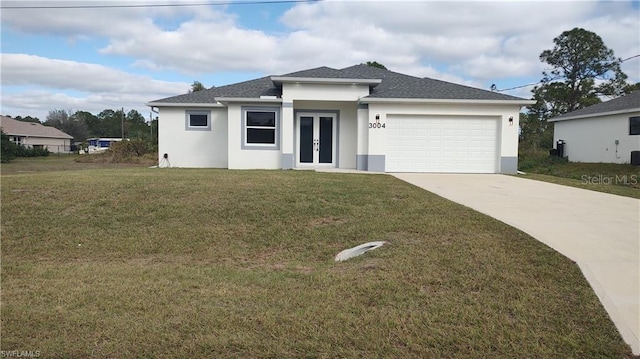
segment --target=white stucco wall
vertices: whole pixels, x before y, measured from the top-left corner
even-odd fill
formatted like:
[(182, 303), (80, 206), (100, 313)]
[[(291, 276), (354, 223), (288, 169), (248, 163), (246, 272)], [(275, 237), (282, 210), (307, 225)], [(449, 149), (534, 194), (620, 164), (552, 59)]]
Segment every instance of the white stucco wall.
[[(554, 122), (554, 148), (558, 140), (566, 141), (564, 155), (568, 157), (569, 161), (577, 162), (630, 163), (631, 151), (640, 150), (640, 135), (629, 135), (629, 117), (640, 116), (640, 112), (630, 113)], [(618, 139), (619, 145), (614, 144)]]
[[(183, 108), (161, 107), (158, 115), (159, 159), (160, 163), (166, 152), (171, 167), (212, 168), (228, 168), (227, 153), (227, 109), (222, 107), (202, 108)], [(211, 129), (206, 131), (185, 131), (186, 115), (187, 110), (210, 111)]]
[[(376, 122), (375, 116), (380, 115), (380, 121), (385, 123), (387, 115), (417, 115), (470, 116), (495, 117), (499, 118), (498, 154), (500, 158), (509, 158), (517, 162), (518, 150), (519, 113), (521, 106), (515, 105), (473, 104), (456, 103), (448, 104), (416, 104), (384, 103), (371, 103), (369, 105), (368, 122)], [(385, 129), (368, 129), (369, 136), (368, 141), (368, 155), (386, 155), (387, 138)], [(513, 125), (509, 124), (509, 117), (513, 117)], [(504, 172), (500, 168), (498, 172)]]
[(22, 137), (22, 140), (21, 144), (27, 147), (39, 146), (43, 146), (43, 148), (47, 148), (50, 152), (55, 153), (67, 153), (70, 151), (71, 141), (70, 139), (50, 138), (40, 137), (26, 136), (28, 137)]
[(296, 100), (327, 101), (356, 101), (360, 98), (369, 95), (369, 85), (325, 84), (308, 84), (284, 83), (282, 89), (283, 89), (282, 96), (283, 101), (288, 102)]
[[(254, 104), (250, 103), (242, 104), (230, 103), (228, 106), (228, 125), (228, 169), (282, 169), (281, 163), (282, 143), (280, 143), (280, 148), (267, 149), (243, 148), (242, 139), (242, 107), (253, 107), (251, 108), (265, 107), (270, 108), (277, 107), (281, 108), (281, 104), (273, 103), (260, 103)], [(280, 132), (283, 128), (280, 124)], [(282, 110), (279, 115), (282, 116)], [(279, 120), (281, 125), (282, 119)]]

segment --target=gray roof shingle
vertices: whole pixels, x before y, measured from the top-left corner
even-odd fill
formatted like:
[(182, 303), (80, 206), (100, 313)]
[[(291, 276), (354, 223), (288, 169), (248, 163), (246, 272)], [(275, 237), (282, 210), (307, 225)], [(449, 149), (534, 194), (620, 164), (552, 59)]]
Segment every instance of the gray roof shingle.
[(608, 101), (593, 105), (561, 115), (549, 120), (554, 121), (578, 118), (613, 112), (639, 110), (640, 108), (640, 89), (628, 94)]
[(319, 67), (312, 69), (299, 71), (279, 76), (280, 77), (286, 77), (309, 78), (346, 78), (343, 71), (327, 67)]
[[(338, 70), (327, 67), (320, 67), (286, 74), (277, 77), (289, 77), (351, 79), (377, 79), (383, 82), (373, 87), (368, 98), (419, 99), (483, 100), (510, 100), (516, 101), (524, 99), (512, 96), (452, 83), (428, 78), (420, 78), (374, 67), (365, 64), (361, 64)], [(176, 96), (154, 101), (152, 103), (216, 103), (215, 97), (259, 98), (261, 96), (281, 96), (283, 90), (272, 82), (268, 75), (258, 79)]]
[(153, 103), (217, 103), (215, 98), (220, 97), (255, 98), (262, 96), (281, 96), (281, 90), (275, 87), (269, 76), (261, 78), (209, 89), (175, 96), (153, 101)]
[(363, 64), (343, 69), (344, 72), (372, 78), (379, 78), (383, 80), (381, 84), (372, 89), (371, 94), (367, 97), (375, 98), (442, 99), (487, 100), (522, 100), (521, 98), (443, 81), (429, 78), (420, 78), (373, 67)]

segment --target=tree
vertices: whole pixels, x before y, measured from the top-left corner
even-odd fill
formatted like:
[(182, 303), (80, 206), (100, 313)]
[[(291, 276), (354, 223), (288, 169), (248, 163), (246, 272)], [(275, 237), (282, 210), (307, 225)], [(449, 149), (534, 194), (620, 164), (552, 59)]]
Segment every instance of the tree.
[[(73, 116), (79, 121), (84, 122), (87, 128), (88, 135), (87, 138), (92, 137), (100, 137), (101, 125), (100, 121), (98, 117), (89, 112), (83, 111), (76, 111)], [(85, 138), (80, 140), (83, 141), (87, 139)]]
[(624, 93), (627, 94), (636, 91), (640, 90), (640, 82), (638, 82), (634, 84), (627, 84), (623, 89)]
[(35, 117), (28, 116), (24, 117), (20, 116), (17, 116), (13, 119), (20, 121), (27, 122), (40, 123), (40, 122), (39, 118)]
[(379, 68), (385, 70), (387, 70), (386, 66), (377, 62), (378, 61), (368, 61), (367, 60), (366, 65), (373, 67)]
[(119, 110), (115, 111), (111, 109), (105, 109), (97, 115), (98, 118), (101, 124), (101, 131), (98, 135), (98, 137), (110, 137), (117, 138), (122, 136), (122, 125), (123, 111)]
[(88, 131), (86, 123), (81, 119), (71, 113), (71, 110), (55, 109), (57, 110), (51, 110), (47, 116), (47, 120), (43, 124), (54, 127), (72, 136), (77, 141), (83, 141), (87, 139), (88, 135)]
[(149, 126), (142, 115), (136, 110), (130, 110), (127, 114), (125, 118), (125, 132), (128, 134), (127, 137), (133, 139), (139, 139), (151, 141), (150, 136), (149, 130)]
[(595, 33), (581, 28), (576, 28), (564, 32), (553, 40), (555, 45), (553, 49), (545, 50), (540, 54), (540, 60), (551, 66), (551, 70), (543, 72), (542, 84), (533, 89), (534, 99), (542, 102), (536, 105), (547, 110), (541, 114), (548, 118), (595, 104), (600, 102), (600, 96), (618, 97), (624, 93), (627, 76), (620, 70), (621, 59), (615, 57), (614, 52), (605, 45), (601, 37)]
[(625, 84), (627, 77), (620, 68), (621, 59), (615, 57), (614, 52), (605, 45), (601, 37), (595, 33), (581, 28), (575, 28), (564, 32), (553, 40), (554, 44), (553, 49), (543, 50), (539, 57), (541, 61), (549, 65), (551, 69), (542, 73), (541, 85), (534, 87), (532, 91), (535, 104), (527, 107), (527, 113), (521, 118), (521, 139), (524, 144), (529, 144), (534, 150), (540, 148), (550, 148), (552, 144), (552, 135), (553, 127), (546, 121), (550, 118), (591, 105), (601, 102), (600, 96), (617, 97), (624, 94), (632, 85)]
[(4, 163), (8, 163), (16, 157), (18, 150), (19, 146), (10, 140), (8, 135), (6, 135), (0, 127), (0, 162)]
[(189, 93), (206, 90), (206, 89), (202, 83), (198, 81), (194, 81), (192, 85), (191, 86), (191, 90), (190, 88)]

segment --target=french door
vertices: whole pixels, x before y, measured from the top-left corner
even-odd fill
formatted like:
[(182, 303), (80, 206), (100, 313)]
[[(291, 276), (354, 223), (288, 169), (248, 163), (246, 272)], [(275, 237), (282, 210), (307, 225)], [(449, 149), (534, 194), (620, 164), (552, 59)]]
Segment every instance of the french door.
[(296, 163), (298, 167), (335, 167), (335, 143), (336, 115), (332, 113), (299, 113), (297, 116), (297, 122), (296, 131), (297, 135), (296, 148)]

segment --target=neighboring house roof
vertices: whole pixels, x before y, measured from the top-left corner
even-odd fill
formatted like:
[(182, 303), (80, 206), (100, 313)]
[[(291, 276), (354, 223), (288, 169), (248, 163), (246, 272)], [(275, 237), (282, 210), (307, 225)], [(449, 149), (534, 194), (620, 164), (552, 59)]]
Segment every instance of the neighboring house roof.
[(289, 78), (293, 79), (297, 78), (343, 80), (362, 80), (362, 83), (367, 83), (372, 87), (370, 95), (364, 99), (423, 99), (446, 100), (482, 100), (505, 101), (523, 101), (524, 99), (508, 95), (428, 78), (420, 78), (370, 66), (365, 64), (361, 64), (338, 70), (327, 67), (321, 67), (300, 71), (278, 76), (268, 76), (257, 79), (166, 98), (151, 102), (150, 105), (161, 104), (194, 103), (192, 104), (217, 103), (216, 98), (258, 98), (262, 96), (281, 97), (282, 91), (279, 81)]
[(16, 136), (52, 138), (70, 139), (74, 138), (68, 134), (63, 132), (60, 130), (50, 126), (46, 126), (39, 123), (20, 121), (4, 116), (0, 116), (0, 126), (6, 134)]
[(640, 91), (637, 90), (629, 94), (608, 101), (593, 105), (558, 116), (549, 120), (551, 122), (569, 120), (582, 118), (616, 114), (634, 112), (640, 112)]

